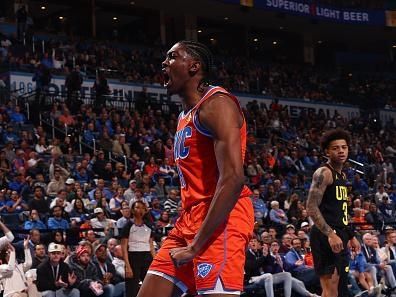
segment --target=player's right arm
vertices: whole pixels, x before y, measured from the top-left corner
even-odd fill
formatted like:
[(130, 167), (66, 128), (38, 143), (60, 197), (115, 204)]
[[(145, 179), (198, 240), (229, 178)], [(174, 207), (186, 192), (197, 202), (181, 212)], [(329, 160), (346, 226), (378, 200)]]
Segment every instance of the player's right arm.
[(318, 229), (324, 234), (328, 237), (329, 243), (333, 251), (333, 252), (337, 253), (341, 251), (343, 247), (342, 241), (336, 234), (332, 228), (328, 225), (323, 216), (319, 208), (323, 198), (323, 196), (328, 185), (332, 184), (333, 181), (332, 174), (329, 168), (325, 167), (321, 167), (315, 171), (310, 189), (308, 194), (307, 209), (308, 214), (311, 218)]

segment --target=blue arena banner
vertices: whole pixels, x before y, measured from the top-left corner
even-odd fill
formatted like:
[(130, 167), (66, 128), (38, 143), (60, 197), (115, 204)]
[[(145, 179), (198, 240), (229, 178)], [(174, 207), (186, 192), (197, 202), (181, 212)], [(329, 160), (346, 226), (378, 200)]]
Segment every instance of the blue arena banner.
[[(282, 0), (255, 0), (252, 7), (256, 8), (281, 12), (322, 20), (332, 21), (341, 23), (375, 25), (385, 26), (386, 22), (385, 10), (344, 9), (320, 4), (318, 1), (302, 1), (294, 0), (296, 1)], [(236, 4), (239, 0), (224, 0), (222, 1), (231, 4)]]
[(294, 14), (319, 19), (345, 23), (356, 24), (379, 25), (385, 25), (385, 10), (367, 10), (341, 9), (322, 5), (318, 3), (312, 3), (300, 1), (276, 0), (262, 0), (260, 1), (255, 1), (255, 7), (270, 10)]

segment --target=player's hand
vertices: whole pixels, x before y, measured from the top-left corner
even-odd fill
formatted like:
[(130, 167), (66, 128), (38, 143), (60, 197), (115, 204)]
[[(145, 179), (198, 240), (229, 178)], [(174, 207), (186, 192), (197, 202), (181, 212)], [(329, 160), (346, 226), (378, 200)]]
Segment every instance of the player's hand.
[(361, 247), (360, 242), (355, 238), (357, 237), (353, 237), (349, 242), (351, 248), (355, 250), (353, 251), (355, 251), (357, 255), (358, 254), (360, 253)]
[(131, 268), (130, 267), (126, 267), (125, 270), (125, 278), (133, 278), (133, 272)]
[(329, 236), (328, 237), (328, 241), (331, 248), (334, 253), (340, 253), (343, 249), (343, 243), (339, 236), (334, 232), (331, 232)]
[(196, 253), (192, 248), (191, 246), (187, 246), (185, 247), (177, 248), (170, 250), (169, 254), (173, 262), (176, 267), (179, 267), (193, 260), (196, 255)]

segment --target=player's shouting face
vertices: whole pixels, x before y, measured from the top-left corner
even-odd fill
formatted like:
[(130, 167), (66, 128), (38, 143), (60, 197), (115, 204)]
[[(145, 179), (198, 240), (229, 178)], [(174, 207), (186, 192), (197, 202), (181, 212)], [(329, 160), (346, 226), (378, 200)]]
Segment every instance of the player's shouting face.
[(185, 95), (187, 87), (189, 87), (189, 82), (191, 77), (195, 76), (200, 68), (200, 62), (192, 57), (186, 50), (185, 46), (177, 42), (167, 53), (165, 60), (162, 62), (163, 82), (164, 87), (168, 89), (168, 94), (171, 95), (176, 94)]

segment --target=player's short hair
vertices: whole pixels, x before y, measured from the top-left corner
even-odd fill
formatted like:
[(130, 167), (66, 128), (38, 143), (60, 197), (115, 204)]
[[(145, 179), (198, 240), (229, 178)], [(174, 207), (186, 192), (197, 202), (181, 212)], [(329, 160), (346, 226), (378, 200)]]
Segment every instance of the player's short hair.
[(322, 150), (323, 150), (327, 149), (332, 141), (337, 140), (341, 140), (341, 139), (346, 141), (348, 146), (350, 143), (350, 136), (349, 132), (339, 128), (335, 129), (333, 129), (326, 132), (325, 132), (321, 138), (320, 142)]
[(201, 62), (204, 78), (202, 82), (203, 83), (209, 84), (213, 78), (214, 66), (214, 58), (211, 52), (207, 46), (197, 41), (185, 40), (177, 42), (182, 45), (186, 48), (187, 53), (193, 57)]

